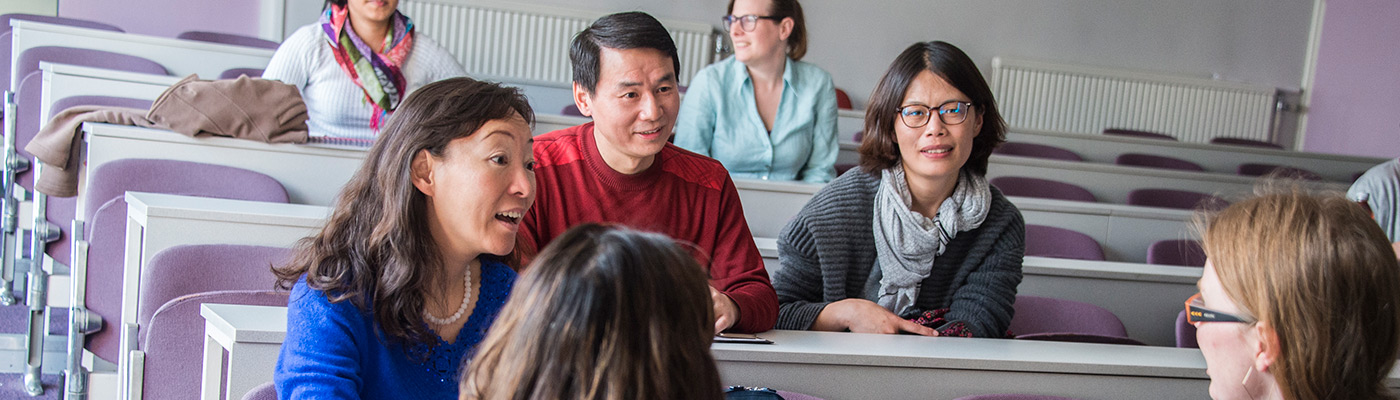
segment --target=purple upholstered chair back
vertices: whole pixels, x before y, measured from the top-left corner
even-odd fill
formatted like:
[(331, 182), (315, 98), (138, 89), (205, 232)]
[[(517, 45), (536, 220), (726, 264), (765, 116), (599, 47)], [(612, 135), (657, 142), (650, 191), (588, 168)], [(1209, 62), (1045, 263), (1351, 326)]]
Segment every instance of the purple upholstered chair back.
[(29, 49), (20, 54), (15, 67), (19, 77), (25, 77), (34, 72), (39, 70), (39, 62), (46, 62), (133, 72), (161, 75), (169, 75), (168, 70), (158, 63), (141, 57), (99, 50), (53, 46), (42, 46)]
[(990, 183), (1000, 189), (1005, 196), (1031, 197), (1074, 201), (1097, 202), (1096, 197), (1089, 191), (1076, 185), (1057, 181), (1035, 178), (1002, 176), (990, 179)]
[(278, 396), (276, 390), (274, 382), (267, 382), (253, 388), (241, 398), (244, 400), (278, 400)]
[[(109, 322), (119, 320), (122, 291), (122, 275), (127, 205), (124, 199), (125, 191), (136, 191), (282, 203), (287, 202), (286, 190), (274, 179), (262, 174), (233, 167), (172, 160), (124, 159), (105, 163), (93, 171), (87, 193), (89, 209), (84, 211), (89, 243), (87, 281), (85, 290), (88, 308)], [(118, 329), (103, 329), (88, 337), (88, 349), (98, 356), (109, 361), (116, 361), (119, 338)]]
[(13, 43), (10, 20), (22, 20), (108, 31), (123, 32), (123, 30), (115, 26), (93, 21), (58, 17), (27, 14), (5, 14), (0, 16), (0, 61), (0, 83), (0, 89), (12, 89), (11, 74), (12, 47)]
[(1205, 266), (1206, 256), (1199, 242), (1195, 240), (1163, 240), (1152, 243), (1149, 247), (1147, 254), (1147, 263), (1152, 264), (1201, 267)]
[(1188, 321), (1185, 310), (1181, 310), (1178, 315), (1175, 322), (1176, 343), (1176, 347), (1181, 348), (1199, 348), (1196, 336), (1196, 328)]
[(1055, 227), (1031, 224), (1025, 224), (1025, 256), (1033, 256), (1101, 261), (1106, 260), (1101, 247), (1096, 240), (1085, 234), (1067, 229)]
[(1149, 188), (1147, 189), (1137, 189), (1130, 192), (1127, 198), (1127, 204), (1137, 206), (1192, 210), (1199, 209), (1216, 210), (1228, 205), (1224, 200), (1212, 195), (1198, 192), (1170, 189), (1161, 189)]
[(123, 197), (129, 191), (175, 194), (228, 199), (285, 203), (289, 200), (282, 185), (273, 178), (261, 173), (234, 167), (185, 161), (158, 159), (121, 159), (108, 162), (97, 167), (89, 178), (86, 197), (89, 201), (83, 215), (90, 218), (104, 202), (113, 198)]
[(977, 395), (961, 397), (954, 400), (1079, 400), (1074, 398), (1044, 395), (1024, 394), (987, 394), (983, 395)]
[(585, 117), (577, 106), (578, 105), (571, 104), (566, 106), (561, 110), (561, 114), (565, 116), (570, 116)]
[(182, 39), (225, 44), (276, 50), (280, 43), (259, 38), (227, 33), (200, 31), (187, 31), (178, 35), (177, 38)]
[(1189, 171), (1205, 171), (1205, 169), (1198, 164), (1185, 160), (1169, 157), (1155, 155), (1134, 153), (1124, 153), (1115, 158), (1115, 164), (1119, 165), (1178, 170)]
[(834, 169), (836, 170), (836, 175), (839, 176), (843, 174), (850, 169), (857, 168), (859, 164), (849, 163), (839, 163), (834, 165)]
[(1249, 176), (1262, 176), (1276, 173), (1278, 177), (1308, 180), (1322, 180), (1321, 176), (1314, 172), (1305, 169), (1293, 167), (1268, 164), (1250, 163), (1246, 163), (1238, 166), (1237, 171), (1238, 175)]
[(1005, 142), (1000, 145), (994, 150), (994, 154), (1041, 158), (1069, 161), (1083, 161), (1082, 157), (1072, 151), (1058, 147), (1033, 143)]
[(290, 249), (274, 247), (221, 244), (204, 245), (182, 245), (163, 250), (154, 256), (141, 272), (141, 279), (138, 303), (138, 338), (144, 338), (146, 333), (144, 329), (157, 309), (169, 301), (178, 297), (196, 293), (229, 290), (273, 290), (276, 283), (276, 277), (271, 272), (271, 267), (287, 262), (291, 254)]
[(145, 367), (143, 375), (143, 399), (199, 399), (202, 373), (203, 333), (205, 322), (200, 313), (200, 306), (205, 303), (218, 304), (237, 304), (267, 306), (287, 306), (289, 296), (284, 292), (264, 291), (223, 291), (200, 293), (177, 298), (168, 302), (155, 312), (148, 326), (148, 333), (141, 347), (145, 352)]
[(1257, 147), (1284, 150), (1284, 146), (1274, 143), (1249, 139), (1226, 137), (1217, 137), (1210, 140), (1211, 145), (1212, 144)]
[(1175, 137), (1161, 133), (1138, 130), (1115, 128), (1107, 128), (1103, 130), (1103, 134), (1107, 135), (1124, 136), (1143, 138), (1163, 140), (1178, 141)]
[(219, 79), (236, 79), (245, 75), (251, 78), (260, 78), (264, 71), (263, 69), (251, 68), (233, 68), (222, 72), (219, 77)]
[[(71, 241), (69, 237), (71, 222), (76, 214), (77, 199), (72, 197), (67, 198), (49, 197), (46, 218), (60, 228), (61, 234), (58, 240), (47, 245), (45, 252), (57, 261), (70, 266), (71, 250)], [(22, 85), (21, 104), (28, 104), (32, 110), (21, 111), (16, 119), (17, 134), (16, 138), (20, 154), (31, 160), (33, 156), (23, 150), (23, 146), (33, 139), (45, 119), (39, 117), (40, 102), (37, 98), (42, 80), (42, 76), (36, 72), (27, 77)], [(54, 113), (77, 105), (86, 105), (128, 107), (149, 109), (151, 102), (143, 100), (103, 96), (74, 96), (56, 100), (50, 110)], [(18, 183), (25, 188), (33, 188), (33, 169), (20, 173)]]
[[(1015, 313), (1008, 329), (1019, 339), (1033, 339), (1039, 336), (1057, 335), (1072, 338), (1085, 338), (1128, 339), (1126, 330), (1120, 319), (1110, 311), (1092, 304), (1075, 301), (1035, 296), (1017, 295), (1014, 307)], [(1113, 340), (1103, 340), (1098, 342), (1120, 342)]]

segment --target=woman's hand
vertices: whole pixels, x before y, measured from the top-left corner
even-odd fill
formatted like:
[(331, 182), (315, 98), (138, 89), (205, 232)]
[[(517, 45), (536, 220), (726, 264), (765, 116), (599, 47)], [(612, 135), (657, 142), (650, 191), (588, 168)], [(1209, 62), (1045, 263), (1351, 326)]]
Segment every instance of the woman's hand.
[(839, 301), (827, 305), (817, 317), (811, 329), (822, 331), (842, 331), (847, 330), (858, 333), (869, 333), (892, 334), (905, 332), (927, 336), (938, 336), (938, 332), (931, 328), (903, 319), (875, 303), (869, 300), (852, 298)]

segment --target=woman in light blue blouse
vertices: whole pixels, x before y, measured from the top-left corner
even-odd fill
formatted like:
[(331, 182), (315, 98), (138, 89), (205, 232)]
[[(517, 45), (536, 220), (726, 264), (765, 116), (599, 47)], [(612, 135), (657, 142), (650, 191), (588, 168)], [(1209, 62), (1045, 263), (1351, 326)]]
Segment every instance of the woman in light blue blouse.
[(833, 179), (837, 150), (837, 111), (835, 90), (829, 74), (814, 65), (798, 61), (806, 53), (806, 34), (801, 7), (796, 0), (731, 0), (724, 21), (734, 47), (734, 56), (703, 69), (693, 78), (677, 119), (675, 145), (717, 159), (736, 177), (757, 179), (790, 180), (823, 183)]

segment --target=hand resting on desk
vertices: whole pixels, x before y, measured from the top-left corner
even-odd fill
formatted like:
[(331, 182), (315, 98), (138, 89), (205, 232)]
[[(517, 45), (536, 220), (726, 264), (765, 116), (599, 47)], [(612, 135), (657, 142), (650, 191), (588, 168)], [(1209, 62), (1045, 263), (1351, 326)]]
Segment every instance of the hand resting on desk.
[(909, 333), (927, 336), (938, 336), (938, 331), (902, 318), (871, 301), (864, 299), (850, 298), (828, 304), (819, 314), (810, 329), (821, 331), (848, 331), (858, 333), (877, 333), (884, 334)]

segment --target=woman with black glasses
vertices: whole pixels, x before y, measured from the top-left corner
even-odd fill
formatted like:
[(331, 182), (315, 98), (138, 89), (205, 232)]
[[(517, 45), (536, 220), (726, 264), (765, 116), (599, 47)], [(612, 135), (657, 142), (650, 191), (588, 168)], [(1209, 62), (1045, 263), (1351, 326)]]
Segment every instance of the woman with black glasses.
[(1188, 318), (1197, 328), (1197, 338), (1211, 377), (1210, 396), (1215, 399), (1395, 399), (1385, 382), (1400, 348), (1400, 264), (1381, 228), (1370, 219), (1365, 209), (1338, 195), (1312, 195), (1293, 190), (1235, 203), (1209, 220), (1202, 236), (1208, 260), (1198, 286), (1201, 292), (1186, 302)]
[(989, 88), (971, 59), (958, 48), (943, 42), (916, 43), (899, 55), (874, 90), (865, 118), (865, 135), (860, 148), (860, 168), (846, 172), (819, 191), (781, 232), (778, 242), (781, 266), (772, 277), (781, 304), (776, 328), (975, 337), (1003, 337), (1011, 321), (1024, 250), (1024, 223), (1020, 213), (985, 177), (992, 148), (1004, 141), (1005, 127)]
[(677, 118), (675, 143), (684, 148), (719, 160), (735, 177), (756, 179), (789, 180), (824, 183), (832, 179), (838, 149), (836, 127), (837, 111), (835, 90), (829, 74), (814, 65), (799, 61), (806, 53), (807, 43), (802, 8), (796, 0), (731, 0), (723, 21), (734, 47), (734, 56), (704, 68), (693, 78)]

